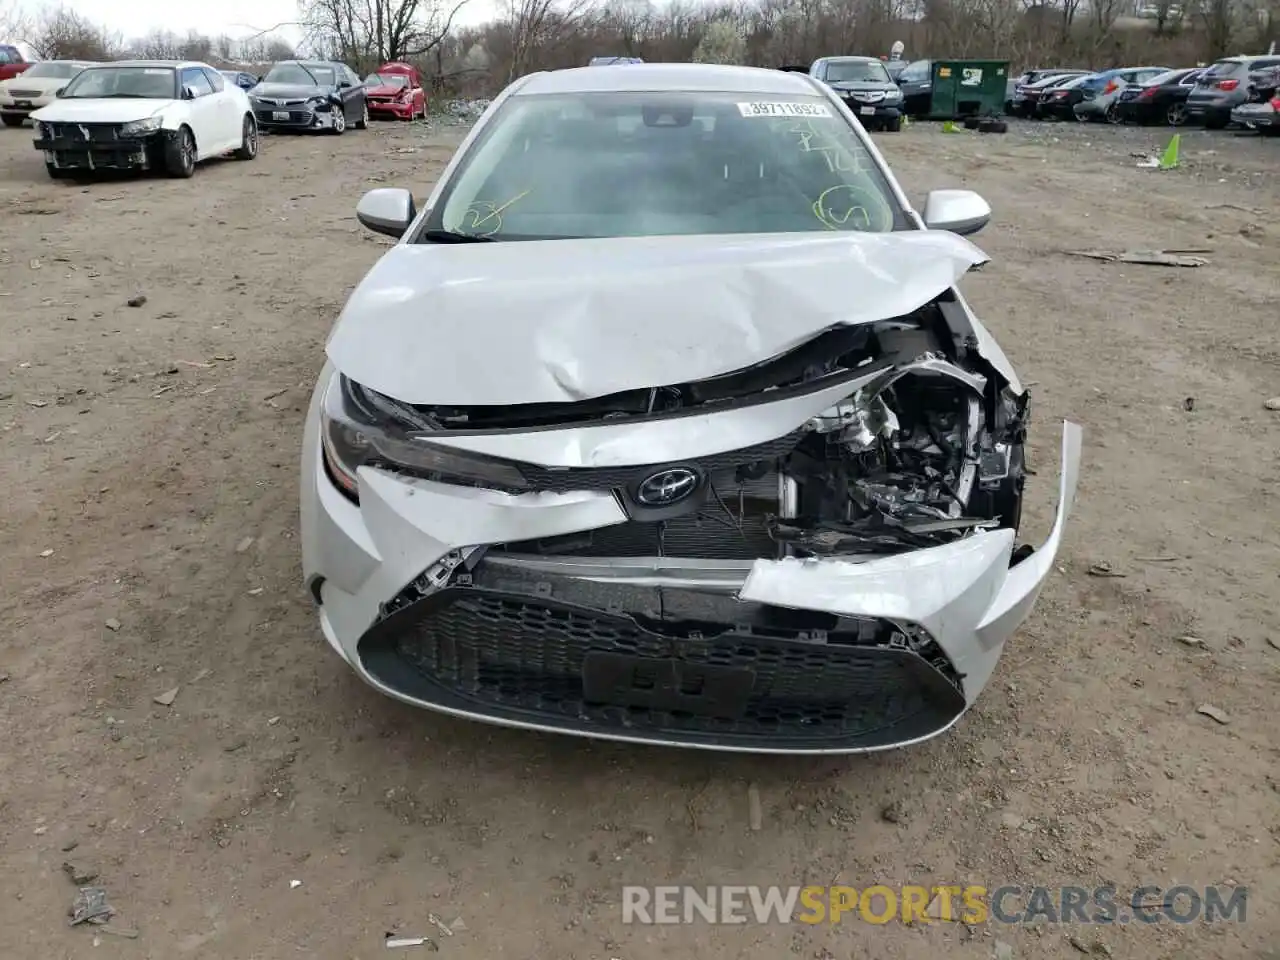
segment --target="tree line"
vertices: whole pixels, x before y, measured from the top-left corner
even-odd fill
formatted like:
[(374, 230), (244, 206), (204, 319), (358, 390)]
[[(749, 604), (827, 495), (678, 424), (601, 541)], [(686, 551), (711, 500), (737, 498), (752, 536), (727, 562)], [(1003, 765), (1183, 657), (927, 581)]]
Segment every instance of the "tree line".
[(25, 40), (44, 58), (116, 59), (126, 57), (197, 59), (212, 63), (264, 64), (301, 55), (340, 59), (362, 73), (390, 59), (415, 61), (438, 90), (460, 95), (490, 96), (512, 79), (530, 71), (583, 65), (594, 55), (636, 56), (653, 62), (706, 60), (765, 66), (806, 64), (825, 54), (886, 54), (895, 40), (905, 43), (907, 58), (948, 57), (1009, 59), (1015, 67), (1056, 66), (1098, 69), (1123, 65), (1192, 65), (1230, 54), (1264, 52), (1280, 39), (1280, 0), (672, 0), (658, 5), (647, 0), (500, 0), (496, 18), (482, 25), (458, 25), (468, 0), (301, 0), (299, 20), (282, 26), (303, 37), (299, 51), (271, 30), (245, 39), (157, 30), (141, 38), (127, 39), (67, 8), (55, 6), (24, 17), (0, 8), (0, 36)]

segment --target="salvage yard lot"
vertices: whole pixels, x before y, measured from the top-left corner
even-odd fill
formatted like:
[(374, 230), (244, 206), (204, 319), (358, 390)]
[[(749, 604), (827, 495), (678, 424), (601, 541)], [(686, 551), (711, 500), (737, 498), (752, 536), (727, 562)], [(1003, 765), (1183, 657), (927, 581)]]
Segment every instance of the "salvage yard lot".
[[(584, 743), (463, 723), (398, 705), (365, 688), (324, 644), (299, 574), (295, 492), (302, 417), (331, 320), (384, 245), (355, 224), (354, 203), (372, 185), (407, 185), (423, 196), (465, 131), (444, 123), (376, 128), (340, 138), (268, 138), (256, 162), (202, 165), (194, 179), (50, 183), (24, 129), (0, 135), (0, 530), (0, 955), (18, 957), (366, 958), (383, 955), (383, 933), (436, 934), (426, 915), (465, 922), (439, 953), (484, 958), (701, 957), (931, 958), (937, 955), (1031, 957), (1262, 958), (1280, 942), (1280, 766), (1273, 722), (1280, 672), (1280, 414), (1263, 408), (1279, 391), (1280, 144), (1251, 138), (1184, 133), (1182, 169), (1161, 173), (1134, 166), (1164, 133), (1070, 125), (1014, 125), (1008, 136), (943, 135), (935, 124), (877, 138), (910, 194), (947, 186), (976, 188), (992, 203), (996, 220), (976, 241), (994, 260), (963, 287), (1032, 387), (1035, 411), (1025, 537), (1039, 543), (1052, 516), (1061, 418), (1085, 425), (1084, 472), (1058, 570), (975, 710), (952, 733), (914, 750), (862, 758), (777, 761)], [(1248, 885), (1245, 925), (1089, 927), (866, 926), (623, 927), (622, 884), (788, 884)], [(62, 861), (96, 872), (134, 941), (65, 926), (72, 888)], [(1207, 248), (1199, 269), (1107, 263), (1063, 254), (1076, 249)], [(750, 829), (749, 784), (762, 798), (760, 830)], [(1196, 711), (1205, 704), (1225, 712), (1226, 725)]]

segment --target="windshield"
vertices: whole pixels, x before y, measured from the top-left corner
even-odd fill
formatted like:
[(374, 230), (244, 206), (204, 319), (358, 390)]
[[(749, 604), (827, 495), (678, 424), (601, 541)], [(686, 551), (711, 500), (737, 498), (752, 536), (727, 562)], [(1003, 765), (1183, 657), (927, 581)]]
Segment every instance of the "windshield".
[(1199, 80), (1215, 79), (1232, 75), (1245, 66), (1241, 61), (1224, 60), (1213, 63), (1201, 76)]
[(316, 65), (286, 64), (274, 65), (264, 78), (264, 83), (316, 86), (335, 86), (337, 82), (333, 68)]
[(728, 93), (606, 93), (514, 96), (506, 102), (462, 160), (429, 219), (427, 228), (507, 240), (595, 237), (834, 231), (884, 232), (910, 228), (882, 173), (859, 135), (825, 98), (813, 96), (764, 97)]
[(869, 82), (884, 83), (891, 82), (887, 70), (879, 61), (829, 61), (826, 65), (824, 78), (828, 83), (843, 82)]
[(175, 99), (177, 89), (175, 72), (172, 68), (160, 67), (99, 67), (83, 69), (64, 89), (63, 98), (134, 98)]
[(1094, 78), (1090, 75), (1083, 75), (1074, 77), (1061, 84), (1060, 89), (1074, 89), (1086, 85)]
[(1159, 86), (1172, 83), (1182, 78), (1184, 71), (1174, 70), (1161, 73), (1141, 81), (1139, 85), (1145, 87), (1150, 87)]
[(930, 71), (931, 61), (914, 61), (905, 67), (899, 77), (899, 81), (922, 81), (930, 78)]
[(403, 88), (408, 86), (409, 82), (408, 77), (402, 75), (384, 74), (373, 73), (366, 77), (363, 82), (368, 86), (376, 87), (379, 86), (389, 86), (397, 88)]
[(62, 62), (46, 62), (37, 63), (28, 68), (23, 74), (23, 78), (38, 78), (61, 79), (73, 77), (84, 68), (81, 64)]

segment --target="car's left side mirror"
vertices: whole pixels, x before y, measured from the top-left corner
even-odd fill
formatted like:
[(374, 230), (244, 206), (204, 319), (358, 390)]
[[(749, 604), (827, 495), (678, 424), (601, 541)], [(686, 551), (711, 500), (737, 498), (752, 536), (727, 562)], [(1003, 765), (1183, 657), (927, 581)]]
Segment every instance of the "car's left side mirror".
[(933, 190), (927, 196), (923, 214), (925, 225), (928, 229), (952, 232), (961, 235), (971, 235), (983, 229), (991, 219), (992, 211), (988, 203), (978, 194), (971, 190)]
[(400, 188), (378, 188), (366, 192), (358, 203), (356, 213), (358, 221), (370, 231), (398, 239), (403, 235), (416, 215), (414, 200), (410, 191)]
[(65, 87), (59, 88), (55, 91), (55, 97), (60, 98), (64, 95)]
[(343, 80), (338, 83), (338, 89), (349, 89), (354, 85), (349, 81)]

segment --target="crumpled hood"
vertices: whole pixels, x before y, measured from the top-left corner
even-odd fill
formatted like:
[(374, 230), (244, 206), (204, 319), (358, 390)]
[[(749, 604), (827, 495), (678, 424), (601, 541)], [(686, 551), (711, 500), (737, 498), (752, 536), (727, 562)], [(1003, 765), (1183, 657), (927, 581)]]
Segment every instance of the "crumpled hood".
[(387, 251), (352, 294), (325, 348), (335, 366), (357, 382), (407, 403), (464, 406), (578, 401), (622, 391), (706, 379), (764, 362), (836, 326), (869, 323), (910, 313), (955, 284), (966, 271), (988, 259), (974, 244), (952, 233), (916, 230), (893, 233), (833, 233), (655, 237), (462, 244), (400, 244)]
[(174, 101), (169, 99), (131, 98), (74, 98), (57, 100), (31, 114), (31, 119), (42, 122), (101, 123), (125, 123), (148, 118), (160, 110), (172, 105)]
[(389, 97), (394, 96), (402, 90), (408, 91), (408, 88), (392, 84), (373, 85), (366, 85), (365, 90), (367, 96), (385, 96)]

